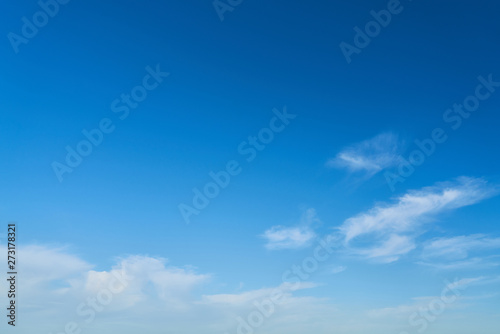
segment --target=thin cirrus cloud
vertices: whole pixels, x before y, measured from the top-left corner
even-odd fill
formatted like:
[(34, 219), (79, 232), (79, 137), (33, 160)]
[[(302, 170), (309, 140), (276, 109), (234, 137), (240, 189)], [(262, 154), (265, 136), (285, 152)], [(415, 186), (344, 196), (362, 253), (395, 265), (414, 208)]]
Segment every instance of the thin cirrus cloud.
[(438, 257), (448, 259), (463, 259), (467, 258), (470, 252), (500, 249), (500, 238), (493, 238), (483, 234), (475, 234), (473, 235), (437, 238), (432, 240), (426, 244), (423, 250), (423, 256), (428, 258), (431, 257)]
[(341, 151), (333, 158), (326, 163), (326, 167), (339, 168), (344, 168), (351, 172), (364, 173), (365, 177), (370, 177), (385, 169), (395, 166), (399, 163), (401, 154), (403, 149), (403, 143), (396, 134), (389, 132), (385, 132), (367, 140), (348, 146)]
[[(388, 317), (395, 318), (402, 317), (406, 318), (413, 313), (421, 311), (423, 309), (427, 309), (431, 305), (442, 298), (443, 294), (439, 296), (432, 296), (414, 297), (411, 304), (404, 304), (393, 307), (374, 309), (368, 311), (368, 316), (371, 318), (377, 318)], [(481, 277), (464, 278), (448, 283), (445, 287), (445, 289), (459, 291), (458, 294), (462, 290), (464, 290), (472, 286), (480, 284), (495, 284), (499, 279), (495, 277), (490, 278), (481, 276)], [(453, 305), (447, 305), (448, 308), (452, 307), (456, 308), (461, 306), (457, 304)], [(461, 298), (457, 298), (458, 301)]]
[(331, 271), (332, 274), (338, 274), (343, 272), (348, 269), (347, 268), (346, 266), (338, 266), (334, 267)]
[(273, 250), (302, 248), (308, 246), (316, 236), (314, 229), (315, 225), (319, 224), (320, 222), (314, 209), (308, 209), (302, 216), (300, 225), (288, 227), (279, 225), (274, 226), (267, 230), (260, 236), (267, 241), (265, 247), (268, 249)]
[(496, 252), (500, 247), (500, 238), (491, 237), (484, 234), (474, 234), (472, 235), (464, 235), (460, 236), (436, 238), (429, 241), (424, 245), (421, 256), (422, 260), (419, 264), (430, 266), (439, 269), (448, 270), (470, 268), (488, 268), (500, 266)]
[[(496, 194), (498, 189), (482, 179), (462, 177), (453, 182), (442, 183), (416, 191), (411, 191), (400, 197), (393, 204), (377, 205), (367, 212), (359, 214), (346, 220), (339, 228), (339, 233), (344, 241), (344, 246), (351, 252), (367, 258), (377, 259), (382, 262), (392, 262), (398, 260), (403, 255), (416, 248), (416, 239), (422, 231), (424, 225), (436, 219), (439, 214), (477, 203)], [(354, 246), (360, 238), (364, 246), (360, 249)]]

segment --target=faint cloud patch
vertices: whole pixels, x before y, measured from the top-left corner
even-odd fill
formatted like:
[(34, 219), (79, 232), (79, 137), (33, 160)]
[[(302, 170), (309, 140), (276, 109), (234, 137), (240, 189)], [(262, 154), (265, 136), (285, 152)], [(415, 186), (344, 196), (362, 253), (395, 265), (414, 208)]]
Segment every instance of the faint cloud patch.
[(306, 210), (302, 216), (300, 223), (296, 226), (289, 227), (280, 225), (274, 226), (267, 230), (261, 235), (267, 242), (265, 246), (266, 248), (271, 250), (288, 249), (295, 249), (309, 246), (316, 236), (314, 228), (321, 223), (317, 216), (316, 212), (313, 208)]
[(337, 168), (346, 169), (352, 173), (362, 174), (364, 179), (368, 179), (383, 170), (398, 165), (404, 144), (396, 134), (389, 132), (385, 132), (367, 140), (348, 146), (341, 151), (333, 158), (327, 161), (326, 166), (332, 168)]
[(475, 234), (471, 235), (467, 235), (448, 237), (435, 238), (429, 241), (424, 245), (421, 256), (422, 261), (417, 263), (424, 265), (443, 270), (461, 269), (468, 268), (490, 268), (499, 266), (499, 255), (497, 253), (500, 248), (500, 238), (496, 237), (492, 237), (484, 234)]
[(345, 271), (348, 268), (345, 266), (336, 266), (338, 267), (334, 267), (331, 271), (331, 273), (336, 274), (338, 274)]

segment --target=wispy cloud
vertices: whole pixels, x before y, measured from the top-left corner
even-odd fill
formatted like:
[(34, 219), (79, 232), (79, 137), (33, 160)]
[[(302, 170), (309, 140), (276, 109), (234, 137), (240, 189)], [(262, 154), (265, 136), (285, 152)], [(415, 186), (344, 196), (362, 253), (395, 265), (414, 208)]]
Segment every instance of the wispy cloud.
[(347, 267), (345, 266), (338, 266), (334, 267), (331, 271), (331, 273), (336, 274), (338, 274), (345, 271), (346, 269), (347, 271)]
[(267, 298), (277, 289), (290, 299), (291, 295), (291, 292), (300, 290), (313, 288), (318, 286), (318, 284), (311, 282), (302, 282), (299, 284), (284, 283), (277, 287), (252, 290), (235, 294), (204, 295), (200, 303), (207, 304), (227, 304), (235, 306), (248, 305), (252, 305), (252, 302), (258, 299)]
[(328, 161), (326, 165), (329, 167), (344, 168), (351, 172), (359, 172), (364, 173), (366, 177), (370, 177), (383, 170), (397, 165), (403, 149), (403, 144), (396, 134), (386, 132), (378, 135), (372, 138), (352, 145), (342, 150), (333, 158)]
[[(417, 236), (423, 232), (422, 228), (425, 224), (435, 220), (439, 214), (465, 206), (474, 204), (497, 193), (497, 189), (482, 179), (462, 177), (453, 182), (442, 183), (416, 191), (411, 191), (396, 199), (394, 203), (385, 205), (381, 204), (377, 205), (370, 210), (348, 219), (339, 228), (340, 233), (343, 237), (345, 246), (355, 253), (370, 258), (375, 258), (383, 262), (391, 262), (396, 260), (402, 255), (407, 253), (416, 247), (415, 242)], [(365, 248), (355, 248), (353, 244), (360, 239)]]
[(411, 251), (416, 248), (415, 243), (411, 236), (406, 236), (395, 234), (390, 234), (386, 240), (380, 241), (380, 244), (368, 249), (357, 250), (357, 254), (363, 255), (368, 258), (380, 259), (383, 262), (389, 263), (398, 260), (400, 256), (405, 254)]
[(452, 269), (477, 268), (488, 268), (495, 267), (500, 265), (497, 253), (492, 255), (491, 251), (500, 249), (500, 238), (496, 238), (481, 234), (436, 238), (429, 241), (424, 245), (421, 256), (422, 260), (419, 264), (430, 266), (439, 269), (447, 270)]
[(265, 247), (272, 250), (283, 249), (292, 249), (301, 248), (309, 245), (316, 236), (313, 228), (320, 223), (315, 210), (313, 209), (308, 209), (303, 215), (300, 223), (296, 226), (287, 227), (285, 226), (274, 226), (264, 232), (261, 236), (267, 240)]
[(420, 261), (416, 264), (424, 265), (435, 269), (442, 270), (452, 270), (475, 269), (487, 269), (496, 267), (500, 266), (499, 256), (489, 256), (487, 257), (476, 257), (465, 260), (448, 262), (450, 261), (439, 262), (433, 261)]
[[(368, 311), (368, 316), (372, 318), (391, 317), (406, 317), (411, 314), (418, 311), (424, 310), (437, 301), (443, 298), (447, 291), (454, 291), (457, 298), (462, 296), (462, 292), (459, 290), (463, 290), (473, 285), (480, 284), (490, 284), (494, 282), (493, 280), (482, 277), (465, 278), (446, 284), (441, 294), (437, 296), (425, 296), (412, 298), (412, 303), (399, 305), (394, 307), (390, 307), (374, 309)], [(459, 305), (447, 305), (446, 308), (456, 307)]]
[(485, 250), (500, 249), (500, 238), (492, 238), (483, 234), (473, 234), (475, 235), (460, 236), (445, 238), (437, 238), (430, 241), (424, 246), (423, 252), (423, 256), (427, 258), (433, 258), (438, 257), (448, 259), (463, 259), (467, 258), (470, 252)]

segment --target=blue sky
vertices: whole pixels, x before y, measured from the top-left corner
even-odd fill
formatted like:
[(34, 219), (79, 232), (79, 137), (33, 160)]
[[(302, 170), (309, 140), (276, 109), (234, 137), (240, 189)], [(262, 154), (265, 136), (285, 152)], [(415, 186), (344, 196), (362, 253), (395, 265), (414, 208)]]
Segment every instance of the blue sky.
[[(499, 295), (500, 263), (498, 145), (500, 85), (498, 4), (493, 1), (358, 1), (344, 2), (236, 1), (196, 1), (70, 1), (65, 4), (42, 0), (52, 12), (30, 37), (26, 35), (43, 6), (33, 0), (2, 4), (1, 75), (0, 213), (5, 222), (17, 221), (19, 232), (21, 293), (18, 331), (28, 334), (34, 327), (48, 333), (59, 333), (72, 320), (84, 331), (99, 333), (112, 331), (159, 333), (244, 333), (240, 318), (256, 333), (330, 333), (333, 327), (340, 333), (444, 333), (495, 333), (500, 323)], [(115, 272), (124, 272), (132, 279), (92, 321), (74, 311), (80, 303), (106, 289)], [(340, 46), (343, 42), (356, 47), (356, 30), (375, 20), (370, 11), (392, 13), (390, 22), (369, 38), (369, 44), (346, 58)], [(232, 161), (240, 169), (203, 209), (193, 206), (194, 188), (202, 191), (212, 181), (211, 172), (224, 174)], [(308, 263), (321, 243), (332, 253), (296, 286), (283, 280), (283, 274), (293, 266)], [(248, 316), (259, 309), (252, 302), (266, 300), (276, 287), (285, 294), (284, 303), (258, 327), (249, 324)], [(93, 149), (72, 168), (66, 160), (68, 150), (79, 150)], [(420, 309), (441, 303), (447, 307), (438, 316), (421, 317)], [(440, 293), (450, 287), (462, 292), (453, 302), (444, 303)], [(85, 131), (96, 131), (96, 144), (85, 144)], [(189, 207), (197, 214), (183, 215), (179, 206)]]

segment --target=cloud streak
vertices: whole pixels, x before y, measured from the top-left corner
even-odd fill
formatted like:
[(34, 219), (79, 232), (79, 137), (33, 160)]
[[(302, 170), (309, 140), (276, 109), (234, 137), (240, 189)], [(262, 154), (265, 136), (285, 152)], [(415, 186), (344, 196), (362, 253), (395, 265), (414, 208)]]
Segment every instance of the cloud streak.
[(492, 238), (483, 234), (473, 234), (475, 235), (458, 236), (446, 238), (446, 237), (433, 239), (424, 246), (423, 255), (426, 258), (442, 258), (451, 260), (464, 259), (468, 257), (470, 252), (500, 249), (500, 238)]
[(295, 249), (309, 246), (316, 236), (314, 229), (315, 225), (319, 224), (320, 222), (314, 209), (308, 209), (302, 216), (300, 224), (296, 226), (287, 227), (278, 225), (274, 226), (267, 230), (261, 235), (267, 242), (265, 246), (266, 248), (271, 250), (290, 249)]
[(341, 151), (333, 158), (326, 163), (326, 167), (340, 168), (344, 168), (353, 173), (364, 173), (366, 178), (370, 177), (385, 169), (395, 166), (398, 164), (403, 147), (403, 143), (399, 140), (398, 136), (390, 132), (386, 132), (364, 141), (352, 145), (345, 148)]
[[(394, 262), (401, 256), (416, 248), (416, 238), (422, 231), (424, 225), (435, 220), (440, 214), (477, 203), (496, 194), (498, 190), (482, 179), (462, 177), (453, 182), (442, 183), (416, 191), (411, 191), (400, 197), (390, 204), (378, 204), (368, 211), (347, 219), (339, 228), (339, 232), (344, 240), (344, 245), (354, 253), (369, 258), (375, 258), (383, 262)], [(371, 246), (356, 249), (355, 245), (358, 241), (364, 245), (368, 244)]]
[(488, 269), (499, 266), (499, 256), (494, 252), (500, 248), (500, 238), (496, 238), (483, 234), (474, 234), (472, 235), (464, 235), (460, 236), (436, 238), (429, 241), (424, 245), (421, 255), (422, 261), (417, 263), (442, 270), (448, 270), (482, 268)]

